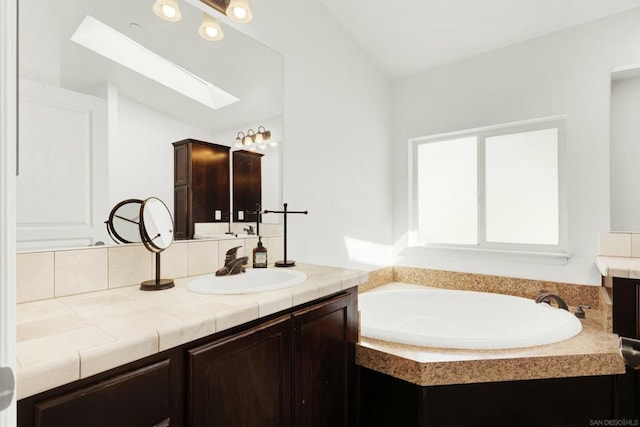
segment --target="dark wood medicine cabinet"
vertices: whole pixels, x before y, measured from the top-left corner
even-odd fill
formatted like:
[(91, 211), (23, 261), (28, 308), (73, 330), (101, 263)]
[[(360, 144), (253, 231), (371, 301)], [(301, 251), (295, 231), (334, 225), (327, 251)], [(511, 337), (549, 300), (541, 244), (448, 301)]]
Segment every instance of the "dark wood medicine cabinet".
[[(231, 217), (233, 222), (256, 222), (255, 210), (256, 204), (261, 203), (261, 154), (243, 150), (233, 151), (233, 173), (231, 168), (230, 147), (193, 139), (186, 139), (173, 143), (174, 149), (174, 208), (175, 236), (177, 240), (192, 239), (194, 235), (194, 224), (200, 222), (229, 222)], [(231, 211), (231, 189), (233, 185), (233, 215)]]
[[(257, 214), (250, 212), (255, 212), (257, 203), (262, 205), (262, 168), (261, 161), (264, 154), (243, 150), (233, 151), (233, 185), (233, 200), (234, 222), (257, 222)], [(240, 218), (240, 212), (242, 212), (242, 218)]]

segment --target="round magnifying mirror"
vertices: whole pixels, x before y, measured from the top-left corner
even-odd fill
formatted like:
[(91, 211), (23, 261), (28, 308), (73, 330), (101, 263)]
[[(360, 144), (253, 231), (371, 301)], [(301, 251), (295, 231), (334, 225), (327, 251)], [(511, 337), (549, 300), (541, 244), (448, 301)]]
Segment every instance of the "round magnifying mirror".
[(142, 242), (139, 225), (140, 221), (140, 209), (142, 204), (142, 200), (136, 199), (127, 199), (116, 204), (112, 210), (106, 223), (107, 229), (110, 236), (116, 243), (138, 243)]
[(160, 252), (169, 247), (173, 241), (174, 233), (174, 226), (173, 219), (169, 210), (165, 204), (159, 198), (151, 197), (142, 202), (140, 209), (139, 233), (142, 237), (143, 244), (152, 252)]
[(147, 291), (174, 288), (174, 281), (170, 279), (161, 279), (160, 274), (161, 270), (160, 253), (164, 250), (169, 247), (173, 240), (174, 234), (174, 226), (173, 219), (169, 210), (165, 204), (159, 199), (154, 196), (143, 201), (140, 206), (139, 213), (139, 234), (145, 247), (150, 251), (155, 253), (155, 280), (143, 281), (139, 289)]

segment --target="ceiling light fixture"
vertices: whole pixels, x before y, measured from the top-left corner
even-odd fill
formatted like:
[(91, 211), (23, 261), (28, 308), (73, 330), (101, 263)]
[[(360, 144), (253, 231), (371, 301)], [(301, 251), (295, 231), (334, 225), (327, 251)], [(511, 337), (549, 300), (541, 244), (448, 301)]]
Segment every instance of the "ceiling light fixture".
[(217, 41), (221, 40), (224, 36), (224, 34), (217, 19), (206, 13), (203, 13), (202, 19), (200, 27), (198, 31), (201, 37), (207, 40), (213, 41)]
[(179, 21), (182, 17), (177, 1), (178, 0), (156, 0), (152, 8), (153, 12), (159, 17), (164, 20), (171, 22), (175, 22)]
[(229, 4), (226, 10), (226, 15), (232, 20), (239, 23), (247, 23), (251, 21), (253, 16), (251, 10), (249, 6), (248, 0), (230, 0)]
[[(251, 21), (253, 17), (252, 12), (249, 6), (248, 0), (199, 0), (204, 4), (227, 16), (233, 21), (240, 23), (247, 23)], [(171, 22), (178, 22), (182, 17), (178, 4), (178, 0), (156, 0), (152, 8), (153, 12), (162, 19)], [(211, 41), (216, 41), (220, 40), (225, 36), (217, 19), (205, 12), (202, 19), (198, 32), (202, 38)]]
[[(249, 129), (246, 134), (243, 132), (238, 132), (235, 142), (234, 146), (247, 148), (253, 151), (257, 148), (264, 149), (267, 147), (266, 141), (271, 138), (271, 133), (268, 129), (267, 131), (264, 126), (258, 126), (258, 132), (256, 132), (252, 129)], [(269, 145), (274, 147), (278, 145), (276, 141), (269, 144)]]

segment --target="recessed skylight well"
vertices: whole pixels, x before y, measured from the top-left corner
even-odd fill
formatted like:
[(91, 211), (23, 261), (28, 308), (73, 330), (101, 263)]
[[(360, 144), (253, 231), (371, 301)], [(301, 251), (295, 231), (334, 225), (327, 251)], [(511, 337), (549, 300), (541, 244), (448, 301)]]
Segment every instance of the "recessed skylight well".
[(155, 53), (119, 32), (89, 15), (87, 15), (71, 37), (72, 41), (163, 85), (177, 92), (213, 109), (218, 109), (239, 101), (239, 99), (178, 65)]

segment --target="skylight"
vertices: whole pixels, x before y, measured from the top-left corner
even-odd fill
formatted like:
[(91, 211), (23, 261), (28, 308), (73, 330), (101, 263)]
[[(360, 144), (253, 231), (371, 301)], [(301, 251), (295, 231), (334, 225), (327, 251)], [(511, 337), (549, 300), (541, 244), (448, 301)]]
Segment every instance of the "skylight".
[(218, 109), (239, 101), (239, 99), (178, 65), (155, 53), (114, 29), (87, 14), (72, 36), (71, 40), (107, 58), (194, 100), (199, 102), (213, 109)]

